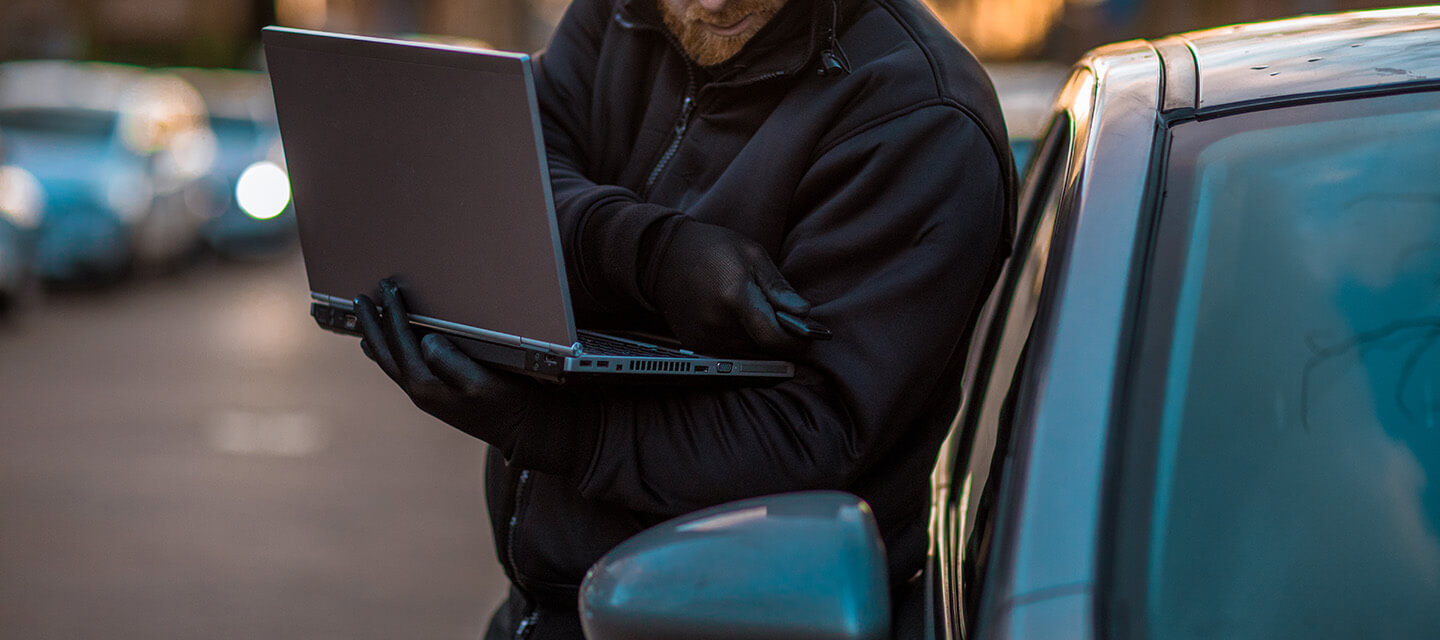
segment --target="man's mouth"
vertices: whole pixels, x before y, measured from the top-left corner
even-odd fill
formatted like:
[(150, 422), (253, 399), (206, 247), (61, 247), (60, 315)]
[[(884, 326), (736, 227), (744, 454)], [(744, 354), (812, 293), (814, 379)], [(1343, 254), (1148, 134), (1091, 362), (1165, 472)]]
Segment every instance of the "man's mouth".
[(733, 22), (723, 25), (719, 25), (702, 21), (703, 26), (714, 35), (722, 37), (731, 37), (739, 35), (745, 32), (755, 17), (755, 14), (748, 14)]

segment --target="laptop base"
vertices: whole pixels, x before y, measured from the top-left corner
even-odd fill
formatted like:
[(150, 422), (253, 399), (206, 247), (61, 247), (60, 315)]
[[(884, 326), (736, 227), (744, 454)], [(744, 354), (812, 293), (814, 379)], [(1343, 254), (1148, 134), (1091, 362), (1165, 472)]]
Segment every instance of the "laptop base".
[[(432, 332), (445, 334), (463, 352), (481, 363), (548, 382), (596, 384), (604, 383), (713, 386), (730, 384), (751, 386), (778, 383), (794, 376), (793, 364), (779, 362), (715, 358), (697, 354), (685, 358), (587, 354), (568, 357), (555, 355), (544, 350), (501, 344), (413, 323), (411, 327), (419, 337)], [(352, 310), (312, 301), (311, 314), (321, 328), (344, 335), (361, 336), (358, 319)]]

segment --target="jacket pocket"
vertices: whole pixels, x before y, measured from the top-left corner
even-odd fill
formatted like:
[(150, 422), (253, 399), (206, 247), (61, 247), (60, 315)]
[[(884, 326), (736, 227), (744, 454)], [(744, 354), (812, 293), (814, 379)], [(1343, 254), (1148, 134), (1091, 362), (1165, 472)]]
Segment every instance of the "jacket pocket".
[[(522, 590), (539, 599), (574, 606), (580, 583), (591, 565), (615, 546), (663, 518), (643, 515), (600, 501), (584, 498), (568, 479), (530, 471), (517, 489), (512, 525), (507, 530), (508, 549), (501, 549), (502, 563), (513, 564), (512, 578)], [(502, 523), (494, 523), (498, 531)]]

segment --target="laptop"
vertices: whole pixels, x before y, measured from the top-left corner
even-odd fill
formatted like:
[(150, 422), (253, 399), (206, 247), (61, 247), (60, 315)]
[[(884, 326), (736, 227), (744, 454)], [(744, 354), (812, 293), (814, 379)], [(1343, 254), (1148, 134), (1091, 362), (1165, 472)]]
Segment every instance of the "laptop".
[(626, 336), (576, 330), (548, 174), (530, 55), (267, 26), (262, 36), (289, 174), (302, 252), (311, 291), (311, 314), (323, 328), (359, 335), (352, 300), (362, 292), (375, 298), (378, 281), (392, 277), (401, 287), (416, 330), (450, 335), (462, 351), (484, 363), (549, 381), (612, 380), (631, 382), (776, 382), (794, 376), (791, 362), (710, 356)]

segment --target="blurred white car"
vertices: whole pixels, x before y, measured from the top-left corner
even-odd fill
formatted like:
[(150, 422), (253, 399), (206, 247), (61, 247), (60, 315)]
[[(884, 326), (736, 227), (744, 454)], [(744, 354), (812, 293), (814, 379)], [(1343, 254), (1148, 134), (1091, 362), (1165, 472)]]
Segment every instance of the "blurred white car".
[(0, 64), (0, 131), (4, 131), (9, 161), (33, 174), (47, 194), (48, 214), (40, 226), (37, 267), (42, 276), (52, 280), (79, 281), (115, 278), (135, 266), (170, 266), (195, 249), (202, 217), (197, 206), (201, 180), (215, 163), (216, 141), (209, 127), (203, 101), (190, 85), (176, 76), (123, 65), (58, 61), (24, 61)]

